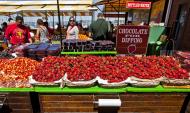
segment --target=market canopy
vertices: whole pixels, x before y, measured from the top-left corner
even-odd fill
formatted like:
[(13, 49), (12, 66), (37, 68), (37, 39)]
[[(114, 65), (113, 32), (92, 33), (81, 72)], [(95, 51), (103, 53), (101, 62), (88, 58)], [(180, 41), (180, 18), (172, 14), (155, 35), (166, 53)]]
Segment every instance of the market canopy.
[(102, 0), (92, 5), (93, 6), (101, 5), (105, 5), (104, 10), (106, 12), (129, 12), (127, 11), (131, 9), (126, 8), (127, 1), (128, 2), (139, 1), (143, 1), (148, 2), (152, 1), (153, 2), (158, 0)]
[(126, 7), (126, 3), (129, 1), (135, 1), (133, 0), (102, 0), (98, 2), (92, 5), (94, 6), (101, 5), (105, 5), (104, 11), (109, 12), (127, 12), (128, 10)]
[[(2, 14), (5, 13), (9, 12), (11, 13), (23, 11), (55, 11), (57, 10), (57, 4), (56, 0), (52, 1), (35, 1), (35, 2), (31, 0), (32, 1), (0, 1), (0, 11)], [(97, 8), (88, 6), (92, 4), (92, 0), (60, 0), (60, 11), (86, 11), (97, 10)]]

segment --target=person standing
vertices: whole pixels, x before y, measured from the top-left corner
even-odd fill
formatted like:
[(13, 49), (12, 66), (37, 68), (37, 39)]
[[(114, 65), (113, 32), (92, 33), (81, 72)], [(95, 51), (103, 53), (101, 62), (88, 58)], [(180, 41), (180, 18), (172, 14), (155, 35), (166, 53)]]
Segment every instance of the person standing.
[(42, 19), (38, 19), (37, 22), (37, 26), (38, 26), (36, 35), (36, 39), (38, 40), (42, 43), (49, 43), (49, 37), (48, 28), (47, 30), (46, 26), (44, 26), (44, 23)]
[(67, 30), (67, 34), (66, 39), (78, 39), (79, 31), (78, 26), (77, 28), (76, 23), (74, 17), (70, 17), (69, 22), (69, 24)]
[(4, 22), (3, 21), (2, 28), (3, 33), (5, 33), (6, 30), (8, 25), (6, 24), (8, 23)]
[(95, 40), (106, 40), (107, 38), (108, 29), (109, 25), (107, 21), (105, 19), (103, 14), (101, 13), (98, 14), (98, 19), (96, 21), (92, 22), (89, 28), (89, 37), (92, 37), (94, 41)]
[(16, 18), (16, 22), (14, 23), (9, 24), (5, 32), (5, 37), (7, 40), (7, 42), (9, 46), (12, 45), (20, 45), (26, 43), (32, 43), (32, 42), (31, 38), (30, 33), (27, 27), (23, 25), (24, 20), (23, 19), (21, 16), (17, 16)]

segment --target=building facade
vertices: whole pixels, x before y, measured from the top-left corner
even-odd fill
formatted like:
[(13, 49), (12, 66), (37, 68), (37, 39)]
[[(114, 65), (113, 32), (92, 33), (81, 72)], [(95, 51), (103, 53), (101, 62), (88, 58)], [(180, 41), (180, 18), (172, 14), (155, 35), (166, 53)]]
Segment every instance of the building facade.
[(169, 17), (168, 24), (168, 25), (166, 26), (171, 27), (172, 31), (171, 29), (172, 33), (171, 38), (175, 40), (175, 49), (182, 50), (190, 50), (190, 0), (172, 0), (172, 4)]

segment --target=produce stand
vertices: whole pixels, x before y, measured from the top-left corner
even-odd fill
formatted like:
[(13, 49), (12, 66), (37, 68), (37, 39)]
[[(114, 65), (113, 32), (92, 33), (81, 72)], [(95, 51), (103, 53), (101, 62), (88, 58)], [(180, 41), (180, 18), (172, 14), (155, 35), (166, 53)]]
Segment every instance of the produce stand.
[[(55, 86), (34, 86), (31, 88), (0, 88), (0, 93), (7, 94), (8, 104), (14, 113), (39, 113), (70, 112), (80, 112), (82, 113), (87, 112), (110, 113), (124, 112), (149, 113), (185, 113), (186, 107), (188, 106), (189, 96), (190, 89), (182, 88), (165, 88), (161, 85), (154, 87), (143, 88), (137, 87), (128, 86), (121, 88), (104, 88), (98, 85), (87, 87), (70, 87), (66, 86), (62, 88)], [(159, 26), (155, 26), (150, 28), (149, 44), (154, 46), (150, 51), (151, 53), (155, 53), (156, 43), (164, 32), (165, 28)], [(100, 99), (121, 99), (121, 106), (117, 107), (110, 106), (104, 107), (98, 106), (94, 103)], [(115, 51), (90, 51), (86, 52), (61, 52), (61, 54), (66, 55), (79, 55), (83, 54), (104, 55), (115, 55), (118, 53)], [(48, 66), (51, 67), (50, 61)], [(59, 62), (57, 67), (60, 67)]]
[[(3, 92), (13, 92), (8, 94), (11, 96), (8, 96), (9, 102), (14, 113), (22, 112), (27, 113), (32, 113), (28, 108), (22, 109), (27, 106), (31, 103), (28, 91), (29, 92), (34, 92), (38, 93), (41, 111), (41, 113), (48, 112), (113, 112), (115, 111), (105, 108), (99, 108), (94, 106), (94, 101), (100, 99), (116, 99), (120, 98), (122, 102), (122, 106), (114, 112), (144, 112), (165, 113), (178, 113), (182, 110), (184, 102), (190, 91), (189, 89), (164, 88), (161, 86), (154, 88), (137, 88), (131, 87), (111, 89), (109, 88), (101, 88), (97, 86), (88, 88), (67, 88), (69, 87), (62, 88), (56, 87), (52, 87), (46, 86), (48, 87), (35, 87), (31, 90), (25, 90), (25, 91), (21, 88), (7, 88), (6, 91), (1, 88)], [(21, 89), (24, 92), (20, 92)], [(19, 108), (21, 110), (15, 110)]]
[[(152, 87), (151, 86), (131, 87), (134, 82), (127, 83), (127, 86), (123, 87), (112, 87), (106, 88), (101, 85), (101, 82), (97, 81), (91, 86), (82, 86), (84, 87), (76, 86), (69, 86), (65, 78), (61, 83), (66, 84), (59, 88), (59, 85), (48, 85), (44, 86), (34, 85), (31, 88), (0, 88), (0, 92), (7, 95), (8, 103), (9, 107), (13, 110), (13, 113), (37, 113), (41, 111), (40, 113), (53, 112), (94, 112), (105, 113), (109, 112), (113, 113), (124, 112), (143, 112), (166, 113), (184, 113), (188, 105), (190, 88), (165, 88), (161, 82), (160, 82), (158, 86)], [(161, 75), (156, 72), (152, 74), (151, 67), (147, 68), (146, 63), (151, 63), (153, 68), (155, 64), (160, 68), (159, 66), (163, 66), (170, 65), (169, 70), (172, 70), (171, 66), (174, 66), (176, 68), (175, 72), (184, 77), (188, 77), (188, 73), (181, 69), (178, 62), (172, 57), (161, 57), (151, 56), (140, 58), (142, 57), (126, 57), (114, 56), (116, 57), (91, 56), (63, 57), (56, 57), (50, 56), (45, 58), (40, 62), (31, 59), (25, 58), (19, 58), (8, 60), (0, 61), (5, 63), (3, 71), (5, 71), (11, 67), (10, 64), (15, 65), (19, 62), (22, 67), (23, 65), (23, 71), (19, 71), (14, 67), (10, 68), (15, 70), (14, 72), (24, 73), (24, 71), (29, 65), (36, 66), (42, 66), (41, 68), (35, 69), (36, 73), (33, 73), (33, 79), (41, 81), (42, 80), (52, 80), (55, 73), (50, 73), (57, 67), (60, 74), (59, 76), (62, 75), (60, 69), (68, 68), (68, 66), (75, 67), (76, 65), (81, 67), (77, 74), (93, 72), (92, 63), (96, 62), (97, 66), (102, 66), (99, 70), (99, 77), (103, 77), (105, 75), (101, 74), (107, 71), (105, 70), (100, 71), (107, 66), (112, 62), (111, 66), (115, 66), (114, 68), (119, 71), (122, 76), (126, 71), (125, 70), (121, 72), (117, 66), (121, 65), (125, 66), (129, 66), (127, 70), (133, 69), (137, 70), (129, 73), (134, 74), (139, 71), (135, 67), (145, 61), (145, 64), (139, 66), (148, 73), (151, 73), (148, 77), (152, 77), (151, 75), (155, 75), (153, 77), (157, 77)], [(120, 100), (122, 106), (116, 107), (112, 106), (112, 103), (107, 106), (102, 106), (95, 104), (101, 99), (107, 100), (110, 99), (115, 99)], [(74, 81), (77, 75), (72, 75), (72, 67), (68, 70), (68, 80)], [(49, 67), (52, 69), (46, 73), (42, 73), (42, 69), (45, 70), (51, 69)], [(89, 69), (83, 66), (91, 66), (91, 71), (85, 71)], [(139, 80), (141, 76), (147, 77), (144, 75), (138, 72)], [(3, 86), (10, 86), (10, 84), (6, 84), (4, 81), (5, 84), (0, 84)], [(107, 81), (116, 77), (110, 79), (106, 72)], [(109, 104), (110, 103), (117, 100), (109, 100)], [(25, 76), (31, 75), (28, 71)], [(84, 84), (88, 79), (87, 77), (83, 82)], [(168, 72), (168, 68), (163, 68)], [(78, 71), (74, 67), (73, 71)], [(25, 84), (20, 85), (23, 87), (26, 85)], [(59, 68), (61, 66), (67, 66), (67, 67), (63, 67)], [(11, 71), (7, 71), (11, 75)], [(168, 73), (164, 76), (168, 77)], [(131, 80), (135, 78), (129, 77)], [(174, 77), (179, 77), (171, 74)], [(67, 62), (65, 65), (63, 61)], [(160, 79), (159, 79), (159, 81), (165, 81)], [(21, 86), (17, 84), (14, 86)], [(128, 64), (134, 64), (132, 65), (126, 65)], [(24, 77), (22, 74), (20, 77)], [(3, 75), (1, 72), (2, 76), (7, 76)], [(160, 61), (159, 63), (156, 61)], [(37, 74), (40, 72), (41, 74)], [(31, 70), (32, 68), (28, 69)], [(70, 79), (69, 77), (70, 72)], [(99, 80), (98, 78), (95, 79)]]

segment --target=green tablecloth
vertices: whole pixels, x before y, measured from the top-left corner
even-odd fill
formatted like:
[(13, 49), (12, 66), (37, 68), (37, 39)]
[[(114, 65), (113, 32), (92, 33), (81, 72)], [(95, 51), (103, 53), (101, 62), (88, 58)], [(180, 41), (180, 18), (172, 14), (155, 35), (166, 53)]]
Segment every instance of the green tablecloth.
[(61, 52), (62, 55), (78, 55), (87, 54), (100, 55), (106, 55), (107, 54), (111, 55), (115, 55), (118, 53), (115, 51), (92, 51), (88, 52)]
[(57, 86), (51, 87), (45, 86), (47, 87), (42, 87), (26, 88), (0, 88), (0, 92), (31, 92), (48, 93), (118, 93), (133, 92), (137, 92), (141, 93), (146, 92), (161, 92), (159, 93), (166, 92), (173, 92), (171, 93), (180, 92), (190, 92), (190, 89), (186, 89), (170, 88), (163, 88), (160, 84), (159, 86), (152, 88), (141, 88), (133, 87), (117, 88), (104, 88), (97, 86), (95, 86), (87, 88), (74, 88), (68, 87), (60, 88)]
[(0, 92), (34, 92), (34, 88), (0, 88)]
[(84, 88), (76, 88), (72, 87), (74, 88), (68, 87), (61, 88), (57, 87), (35, 87), (35, 91), (37, 92), (46, 93), (122, 93), (126, 92), (126, 88), (103, 88), (96, 86), (92, 86), (94, 87)]
[(127, 92), (140, 92), (138, 93), (143, 92), (161, 92), (159, 93), (166, 92), (190, 92), (190, 89), (186, 89), (172, 88), (163, 88), (160, 84), (159, 86), (152, 88), (141, 88), (129, 87), (125, 88), (127, 89)]

